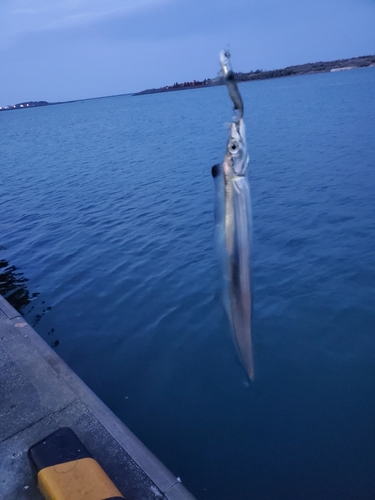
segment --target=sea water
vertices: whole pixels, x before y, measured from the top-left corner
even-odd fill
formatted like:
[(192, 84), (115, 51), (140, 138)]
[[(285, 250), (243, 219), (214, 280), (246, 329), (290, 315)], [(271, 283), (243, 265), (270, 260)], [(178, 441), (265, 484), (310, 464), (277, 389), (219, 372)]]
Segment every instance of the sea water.
[(375, 484), (375, 67), (350, 71), (250, 82), (239, 86), (245, 106), (253, 212), (252, 273), (255, 380), (250, 385), (238, 361), (220, 298), (220, 273), (213, 246), (213, 184), (210, 167), (223, 159), (229, 132), (226, 124), (232, 120), (231, 105), (225, 86), (136, 97), (123, 96), (0, 113), (0, 236), (0, 258), (3, 267), (15, 271), (28, 298), (21, 312), (47, 342), (153, 452), (175, 473), (198, 499), (373, 499)]

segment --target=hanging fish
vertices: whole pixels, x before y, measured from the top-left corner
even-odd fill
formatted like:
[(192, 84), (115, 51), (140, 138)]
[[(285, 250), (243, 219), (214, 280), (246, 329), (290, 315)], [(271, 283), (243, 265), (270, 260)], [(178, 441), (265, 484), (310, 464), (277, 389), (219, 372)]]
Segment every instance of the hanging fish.
[(251, 211), (250, 188), (246, 173), (249, 157), (247, 151), (244, 120), (243, 119), (244, 107), (230, 63), (230, 56), (229, 51), (221, 51), (220, 56), (221, 68), (225, 83), (234, 106), (235, 116), (230, 126), (230, 133), (226, 152), (223, 163), (212, 168), (216, 192), (215, 229), (216, 237), (224, 270), (224, 302), (229, 318), (238, 355), (250, 379), (254, 378), (254, 371), (251, 332), (251, 298), (250, 275), (251, 221)]

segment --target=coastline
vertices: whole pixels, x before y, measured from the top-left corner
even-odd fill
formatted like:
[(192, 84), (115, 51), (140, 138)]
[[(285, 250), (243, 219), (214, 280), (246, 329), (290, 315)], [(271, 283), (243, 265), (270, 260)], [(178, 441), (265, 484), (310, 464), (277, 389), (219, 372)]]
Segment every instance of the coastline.
[[(235, 73), (237, 82), (244, 82), (256, 80), (260, 80), (290, 76), (307, 75), (328, 72), (335, 72), (345, 70), (363, 68), (375, 66), (375, 55), (369, 55), (350, 58), (323, 62), (307, 63), (299, 65), (290, 66), (282, 69), (270, 70), (257, 70), (243, 73), (239, 72)], [(213, 79), (207, 79), (203, 82), (189, 82), (153, 89), (148, 89), (132, 94), (134, 96), (158, 93), (201, 88), (223, 85), (221, 77)]]
[[(369, 55), (356, 57), (323, 62), (307, 63), (299, 65), (289, 66), (285, 68), (272, 70), (258, 70), (247, 72), (239, 72), (235, 73), (237, 82), (243, 82), (290, 76), (294, 76), (314, 74), (328, 72), (333, 72), (371, 67), (375, 66), (375, 55)], [(222, 77), (217, 77), (212, 79), (207, 78), (201, 81), (194, 80), (190, 82), (178, 83), (158, 88), (146, 89), (138, 92), (121, 94), (119, 95), (124, 95), (139, 96), (143, 95), (177, 91), (204, 88), (223, 85)], [(57, 102), (37, 101), (28, 101), (6, 106), (0, 106), (0, 112), (13, 110), (72, 103), (82, 101), (105, 98), (114, 96), (104, 96), (98, 97)]]

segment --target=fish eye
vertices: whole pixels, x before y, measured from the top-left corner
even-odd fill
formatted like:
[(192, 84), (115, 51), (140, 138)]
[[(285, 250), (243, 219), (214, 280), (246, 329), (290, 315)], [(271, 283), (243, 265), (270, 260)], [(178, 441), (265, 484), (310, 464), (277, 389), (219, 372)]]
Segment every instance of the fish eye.
[(229, 143), (228, 148), (230, 153), (236, 153), (239, 149), (239, 145), (237, 141), (233, 140)]

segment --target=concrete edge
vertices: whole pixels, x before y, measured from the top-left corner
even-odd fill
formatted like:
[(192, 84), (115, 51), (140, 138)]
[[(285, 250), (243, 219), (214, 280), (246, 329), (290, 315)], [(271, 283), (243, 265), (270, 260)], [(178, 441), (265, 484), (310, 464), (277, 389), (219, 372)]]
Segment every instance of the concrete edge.
[(20, 317), (21, 316), (19, 312), (14, 308), (9, 303), (1, 294), (0, 296), (0, 308), (6, 315), (9, 319), (12, 319), (16, 317)]
[(14, 309), (2, 295), (0, 295), (0, 308), (22, 335), (26, 337), (40, 355), (52, 368), (63, 381), (93, 413), (103, 426), (150, 478), (168, 500), (194, 500), (193, 496), (169, 470), (126, 426), (69, 367), (26, 321), (21, 314)]

